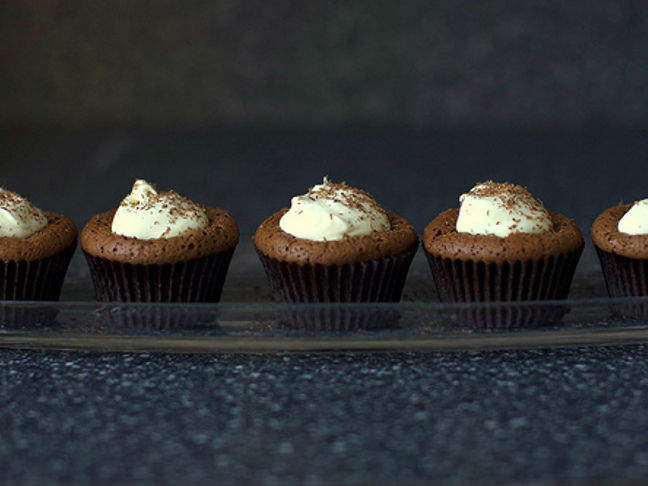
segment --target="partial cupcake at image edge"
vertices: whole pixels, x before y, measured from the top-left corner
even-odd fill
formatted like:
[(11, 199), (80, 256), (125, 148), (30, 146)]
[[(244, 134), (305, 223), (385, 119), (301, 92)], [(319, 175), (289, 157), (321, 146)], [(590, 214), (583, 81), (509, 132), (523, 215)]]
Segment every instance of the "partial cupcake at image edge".
[[(599, 258), (606, 284), (608, 295), (613, 298), (648, 296), (648, 198), (628, 204), (623, 203), (609, 208), (599, 215), (594, 222), (591, 229), (591, 237)], [(628, 303), (615, 306), (615, 311), (624, 316), (642, 319), (648, 318), (648, 305), (641, 303)]]
[(0, 300), (58, 300), (66, 273), (77, 243), (77, 229), (70, 219), (60, 214), (35, 207), (25, 198), (4, 188), (0, 188)]
[[(576, 267), (584, 246), (582, 235), (574, 221), (559, 213), (548, 211), (526, 188), (513, 184), (488, 181), (476, 185), (467, 193), (460, 196), (460, 207), (442, 212), (429, 223), (423, 234), (423, 246), (440, 299), (447, 302), (505, 302), (566, 299)], [(491, 323), (505, 327), (525, 323), (520, 318), (509, 322)]]
[(277, 211), (260, 224), (254, 236), (254, 242), (276, 300), (280, 302), (396, 302), (400, 300), (408, 271), (419, 243), (413, 227), (404, 218), (385, 210), (367, 193), (344, 183), (334, 184), (325, 177), (323, 183), (312, 187), (306, 194), (293, 197), (290, 208)]
[(158, 192), (154, 185), (140, 179), (135, 181), (131, 192), (121, 202), (118, 208), (94, 216), (81, 231), (81, 245), (90, 269), (97, 300), (130, 302), (219, 302), (226, 274), (235, 248), (239, 240), (239, 230), (236, 221), (227, 211), (195, 203), (173, 191)]

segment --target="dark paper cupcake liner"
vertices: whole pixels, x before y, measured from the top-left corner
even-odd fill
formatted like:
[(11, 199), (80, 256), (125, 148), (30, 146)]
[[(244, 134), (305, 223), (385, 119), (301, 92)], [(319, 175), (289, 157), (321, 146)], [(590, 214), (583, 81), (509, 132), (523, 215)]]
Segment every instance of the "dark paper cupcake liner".
[(65, 275), (76, 246), (76, 240), (70, 247), (55, 255), (42, 259), (30, 261), (20, 261), (0, 262), (0, 300), (43, 300), (54, 301), (59, 299)]
[[(76, 247), (76, 240), (70, 247), (55, 255), (42, 259), (31, 261), (0, 262), (0, 300), (20, 301), (24, 300), (33, 301), (55, 301), (59, 299), (66, 272)], [(38, 326), (49, 326), (54, 325), (58, 310), (54, 307), (49, 306), (9, 304), (0, 306), (0, 326), (11, 329)]]
[[(441, 257), (425, 252), (440, 299), (446, 302), (505, 302), (551, 300), (562, 300), (567, 298), (572, 279), (583, 248), (579, 250), (537, 260), (509, 263), (490, 263), (456, 260)], [(466, 309), (463, 315), (467, 322), (477, 327), (497, 328), (530, 327), (555, 324), (560, 320), (566, 311), (563, 306), (531, 307), (517, 306), (499, 306), (485, 309)]]
[[(398, 302), (401, 296), (409, 268), (418, 246), (417, 242), (401, 254), (363, 262), (341, 265), (302, 265), (272, 259), (257, 251), (267, 276), (275, 298), (278, 302), (299, 303), (323, 303), (378, 302)], [(357, 312), (335, 306), (331, 308), (307, 309), (298, 309), (284, 312), (282, 318), (285, 324), (291, 327), (315, 330), (345, 330), (383, 326), (393, 324), (393, 316), (389, 319), (379, 318), (380, 312), (373, 315), (361, 315)]]
[[(648, 260), (628, 258), (608, 252), (596, 247), (596, 249), (605, 279), (608, 295), (613, 298), (648, 296)], [(611, 306), (614, 313), (621, 316), (644, 320), (648, 319), (648, 303), (616, 303)]]
[(132, 264), (116, 262), (92, 256), (84, 252), (89, 266), (98, 301), (141, 302), (219, 302), (225, 278), (234, 250), (233, 248), (224, 252), (193, 260), (171, 264), (153, 265)]
[[(121, 263), (92, 256), (84, 252), (88, 263), (95, 290), (97, 300), (103, 302), (200, 303), (219, 302), (225, 279), (235, 247), (223, 252), (190, 261), (159, 265), (148, 265)], [(181, 309), (156, 306), (135, 309), (116, 306), (99, 312), (98, 319), (100, 324), (108, 327), (158, 330), (183, 328), (199, 324), (201, 320), (193, 313), (188, 313)], [(202, 320), (213, 321), (212, 313), (207, 313)]]

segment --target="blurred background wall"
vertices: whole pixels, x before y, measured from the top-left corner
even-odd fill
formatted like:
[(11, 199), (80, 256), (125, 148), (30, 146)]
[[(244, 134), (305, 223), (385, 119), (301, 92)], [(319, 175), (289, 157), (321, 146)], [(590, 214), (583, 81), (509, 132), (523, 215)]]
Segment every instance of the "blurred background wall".
[(555, 127), (569, 129), (616, 125), (628, 128), (648, 125), (648, 2), (605, 0), (557, 2), (551, 1), (504, 2), (473, 0), (434, 2), (420, 0), (331, 2), (327, 1), (127, 0), (105, 1), (71, 0), (0, 3), (0, 125), (12, 127), (37, 125), (63, 127), (114, 126), (154, 127), (177, 126), (195, 127), (246, 124), (314, 126), (356, 124), (440, 127)]

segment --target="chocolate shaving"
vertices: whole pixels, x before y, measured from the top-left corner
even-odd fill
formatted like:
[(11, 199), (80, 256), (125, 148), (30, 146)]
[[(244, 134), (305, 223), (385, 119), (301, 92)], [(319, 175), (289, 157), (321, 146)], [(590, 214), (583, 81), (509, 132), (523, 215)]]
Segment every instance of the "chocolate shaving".
[(468, 194), (479, 197), (493, 197), (499, 199), (504, 208), (510, 211), (514, 210), (519, 207), (519, 203), (524, 203), (531, 211), (546, 212), (545, 208), (540, 201), (533, 197), (526, 187), (506, 182), (502, 183), (493, 182), (492, 179), (488, 181), (477, 183)]
[(199, 219), (198, 212), (202, 212), (200, 206), (172, 190), (156, 193), (147, 193), (146, 198), (138, 201), (136, 203), (130, 202), (126, 199), (122, 202), (122, 205), (130, 206), (137, 209), (147, 211), (153, 210), (158, 205), (158, 213), (162, 213), (166, 209), (169, 216), (169, 220), (172, 224), (179, 219), (188, 219), (196, 221)]
[(336, 183), (330, 182), (326, 176), (323, 182), (319, 187), (311, 187), (307, 194), (308, 198), (314, 200), (317, 198), (325, 198), (344, 205), (361, 213), (373, 221), (375, 218), (372, 213), (377, 212), (386, 215), (386, 211), (381, 207), (369, 193), (360, 189), (348, 186), (346, 182)]

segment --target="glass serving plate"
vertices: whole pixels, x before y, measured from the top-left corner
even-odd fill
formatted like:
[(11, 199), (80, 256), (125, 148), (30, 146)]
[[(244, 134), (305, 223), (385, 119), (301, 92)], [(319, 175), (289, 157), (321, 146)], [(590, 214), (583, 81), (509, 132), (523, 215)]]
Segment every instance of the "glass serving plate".
[(575, 277), (569, 301), (472, 304), (447, 304), (439, 302), (424, 258), (420, 250), (415, 259), (400, 303), (360, 304), (277, 304), (273, 302), (270, 291), (250, 240), (246, 238), (239, 246), (231, 265), (221, 304), (145, 304), (99, 303), (93, 300), (93, 291), (82, 254), (75, 255), (59, 302), (0, 302), (0, 348), (58, 349), (86, 351), (231, 353), (247, 352), (368, 351), (515, 349), (544, 347), (625, 344), (648, 341), (648, 297), (621, 299), (607, 299), (601, 272), (592, 249), (586, 248)]

